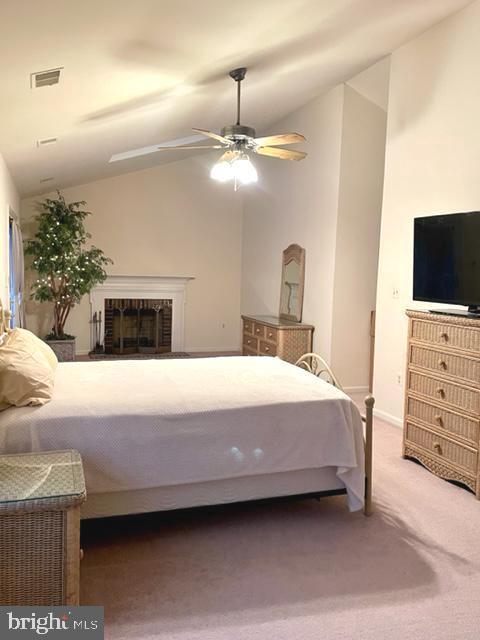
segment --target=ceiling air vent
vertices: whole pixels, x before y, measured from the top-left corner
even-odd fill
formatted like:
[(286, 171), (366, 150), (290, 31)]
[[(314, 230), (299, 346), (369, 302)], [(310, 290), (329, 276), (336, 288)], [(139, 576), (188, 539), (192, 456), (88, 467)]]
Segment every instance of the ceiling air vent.
[(61, 71), (63, 67), (59, 68), (53, 69), (32, 73), (31, 76), (31, 88), (36, 88), (53, 85), (59, 83), (60, 75)]
[(57, 138), (55, 137), (50, 137), (52, 138), (48, 138), (39, 140), (38, 139), (36, 143), (37, 147), (41, 147), (49, 145), (54, 144), (57, 142)]

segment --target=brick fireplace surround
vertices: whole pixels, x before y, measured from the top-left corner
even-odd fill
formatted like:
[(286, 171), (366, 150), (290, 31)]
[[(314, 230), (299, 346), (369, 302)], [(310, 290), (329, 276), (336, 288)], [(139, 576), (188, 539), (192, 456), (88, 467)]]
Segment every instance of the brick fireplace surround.
[[(191, 277), (164, 276), (108, 276), (106, 281), (95, 287), (90, 294), (91, 310), (91, 318), (101, 316), (99, 334), (106, 353), (160, 353), (169, 351), (178, 352), (184, 351), (184, 311), (186, 299), (186, 286)], [(94, 326), (92, 323), (91, 348), (95, 346)]]
[(155, 354), (171, 352), (172, 308), (172, 299), (131, 299), (107, 298), (105, 302), (104, 339), (104, 353), (109, 354), (118, 354), (123, 355), (137, 353)]

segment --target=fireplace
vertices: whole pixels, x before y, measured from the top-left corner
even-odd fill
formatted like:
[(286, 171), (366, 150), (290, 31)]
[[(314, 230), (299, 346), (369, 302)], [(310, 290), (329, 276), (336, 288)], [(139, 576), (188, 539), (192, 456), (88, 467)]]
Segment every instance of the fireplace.
[(172, 299), (142, 299), (138, 298), (128, 299), (105, 298), (104, 349), (105, 353), (121, 354), (144, 353), (166, 353), (172, 350)]
[(193, 278), (181, 276), (108, 276), (106, 281), (96, 286), (90, 294), (91, 310), (91, 348), (96, 353), (104, 352), (114, 354), (184, 352), (184, 324), (187, 283)]

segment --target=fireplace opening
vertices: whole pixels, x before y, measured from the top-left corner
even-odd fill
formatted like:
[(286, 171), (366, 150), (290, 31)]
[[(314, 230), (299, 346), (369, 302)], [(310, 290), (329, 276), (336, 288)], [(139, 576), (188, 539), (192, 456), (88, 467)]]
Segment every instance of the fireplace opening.
[(105, 300), (105, 322), (104, 345), (105, 353), (116, 354), (149, 353), (166, 353), (172, 351), (172, 299), (116, 299), (110, 298)]

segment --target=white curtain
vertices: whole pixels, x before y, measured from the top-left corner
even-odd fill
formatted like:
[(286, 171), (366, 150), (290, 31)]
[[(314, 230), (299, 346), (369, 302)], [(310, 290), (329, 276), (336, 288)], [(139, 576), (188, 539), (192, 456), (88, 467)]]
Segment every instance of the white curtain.
[(20, 228), (16, 221), (12, 218), (11, 223), (11, 262), (10, 285), (11, 308), (13, 315), (13, 326), (20, 327), (25, 327), (24, 287), (24, 253), (22, 236)]

